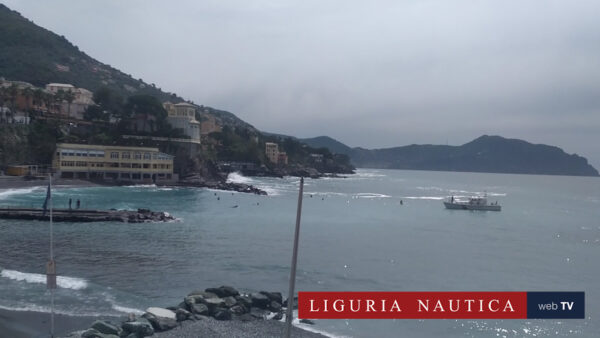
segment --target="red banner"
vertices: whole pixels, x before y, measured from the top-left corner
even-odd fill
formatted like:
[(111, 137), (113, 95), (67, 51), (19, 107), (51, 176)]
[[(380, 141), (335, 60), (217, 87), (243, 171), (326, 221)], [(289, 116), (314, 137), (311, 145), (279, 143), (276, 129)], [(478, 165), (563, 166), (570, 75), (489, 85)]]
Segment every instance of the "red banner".
[(304, 319), (523, 319), (527, 318), (527, 292), (298, 292), (298, 317)]

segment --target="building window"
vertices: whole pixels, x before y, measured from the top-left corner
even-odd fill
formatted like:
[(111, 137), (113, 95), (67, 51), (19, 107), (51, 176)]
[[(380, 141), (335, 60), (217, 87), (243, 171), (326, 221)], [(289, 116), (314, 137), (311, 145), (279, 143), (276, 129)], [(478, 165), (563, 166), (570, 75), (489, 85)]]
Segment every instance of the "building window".
[(124, 159), (130, 159), (130, 153), (128, 152), (122, 152), (121, 158)]
[(143, 166), (144, 169), (149, 169), (150, 168), (150, 164), (148, 163), (144, 163)]
[(80, 167), (84, 167), (87, 166), (87, 162), (77, 161), (76, 164), (76, 166)]
[(113, 163), (110, 163), (110, 167), (115, 168), (119, 167), (119, 163), (115, 162), (111, 162)]
[(120, 167), (123, 168), (131, 168), (131, 163), (120, 163)]
[(130, 167), (135, 168), (141, 168), (141, 165), (138, 163), (134, 163), (130, 165), (132, 166)]
[(150, 160), (151, 158), (151, 154), (149, 153), (144, 153), (144, 160)]
[(111, 152), (110, 158), (113, 159), (118, 159), (119, 157), (119, 153), (117, 152)]
[(142, 156), (141, 153), (136, 153), (138, 152), (134, 153), (134, 158), (137, 159), (141, 159)]
[(153, 164), (153, 169), (157, 169), (157, 164)]

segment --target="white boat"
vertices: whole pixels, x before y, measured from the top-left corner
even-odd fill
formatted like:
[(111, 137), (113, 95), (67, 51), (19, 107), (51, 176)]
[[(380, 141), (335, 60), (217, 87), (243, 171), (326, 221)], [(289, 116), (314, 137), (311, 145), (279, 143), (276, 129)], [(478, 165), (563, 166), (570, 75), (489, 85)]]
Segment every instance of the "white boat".
[(495, 211), (501, 211), (501, 207), (497, 202), (489, 204), (488, 203), (486, 194), (482, 197), (472, 197), (467, 201), (460, 201), (454, 198), (454, 196), (450, 197), (448, 200), (443, 202), (447, 209), (466, 210), (472, 210)]

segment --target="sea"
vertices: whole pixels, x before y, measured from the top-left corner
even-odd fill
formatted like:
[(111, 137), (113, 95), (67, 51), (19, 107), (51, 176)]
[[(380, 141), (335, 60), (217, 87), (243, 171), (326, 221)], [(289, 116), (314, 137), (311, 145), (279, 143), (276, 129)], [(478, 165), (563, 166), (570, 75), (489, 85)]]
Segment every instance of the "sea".
[[(586, 299), (585, 320), (315, 320), (315, 325), (297, 324), (333, 337), (600, 337), (600, 178), (582, 177), (359, 169), (356, 174), (338, 178), (306, 179), (304, 188), (296, 290), (305, 291), (584, 291)], [(129, 209), (146, 208), (171, 213), (178, 221), (166, 223), (54, 223), (54, 236), (59, 288), (56, 293), (56, 312), (77, 316), (102, 316), (140, 313), (149, 306), (172, 306), (178, 304), (190, 291), (229, 284), (242, 291), (278, 291), (287, 294), (299, 184), (297, 177), (273, 178), (246, 177), (234, 172), (229, 181), (252, 184), (268, 192), (266, 196), (207, 189), (158, 187), (153, 185), (113, 187), (56, 187), (53, 192), (54, 207), (67, 207), (69, 198), (81, 201), (82, 208), (107, 209)], [(50, 312), (50, 296), (45, 287), (44, 269), (49, 253), (49, 223), (38, 221), (0, 220), (0, 309)], [(0, 190), (0, 207), (13, 206), (41, 207), (46, 195), (46, 187)], [(460, 199), (483, 194), (503, 206), (501, 212), (446, 210), (441, 201), (450, 196)]]

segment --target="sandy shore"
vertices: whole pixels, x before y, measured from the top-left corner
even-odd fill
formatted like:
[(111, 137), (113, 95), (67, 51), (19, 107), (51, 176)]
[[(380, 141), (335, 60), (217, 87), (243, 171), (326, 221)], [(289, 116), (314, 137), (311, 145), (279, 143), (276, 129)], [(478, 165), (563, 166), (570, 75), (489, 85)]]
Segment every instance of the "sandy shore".
[[(0, 338), (26, 338), (49, 337), (50, 327), (50, 314), (30, 311), (12, 311), (0, 309)], [(55, 314), (55, 336), (59, 337), (64, 336), (71, 332), (86, 329), (96, 320), (101, 319), (111, 320), (116, 322), (120, 320), (118, 317), (109, 318), (71, 316)]]

